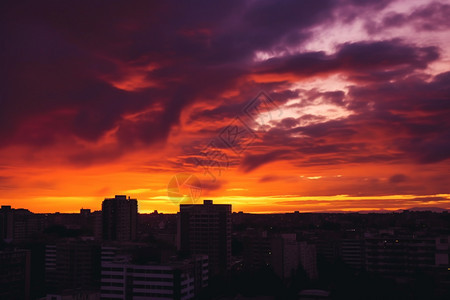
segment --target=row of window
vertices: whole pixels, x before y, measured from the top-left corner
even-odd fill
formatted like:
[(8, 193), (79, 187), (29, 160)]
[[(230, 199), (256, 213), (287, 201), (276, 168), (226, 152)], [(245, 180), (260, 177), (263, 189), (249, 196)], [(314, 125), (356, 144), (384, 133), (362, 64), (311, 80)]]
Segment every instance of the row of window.
[[(133, 275), (133, 280), (139, 281), (143, 281), (162, 282), (171, 282), (173, 281), (173, 277), (166, 278), (156, 277), (142, 277), (134, 276)], [(104, 282), (108, 282), (103, 280), (104, 279), (119, 279), (123, 280), (124, 278), (124, 276), (120, 275), (102, 275), (102, 281)], [(128, 276), (131, 277), (132, 277), (132, 276)]]
[(171, 282), (173, 281), (173, 277), (167, 278), (161, 278), (143, 277), (139, 277), (135, 276), (134, 275), (133, 280), (140, 281), (146, 281), (163, 282)]
[[(171, 269), (167, 270), (155, 269), (151, 269), (131, 268), (127, 268), (126, 271), (130, 273), (132, 272), (137, 273), (159, 274), (172, 274), (173, 272), (173, 270)], [(125, 272), (124, 271), (126, 270), (124, 268), (116, 267), (102, 267), (102, 271)]]
[(110, 286), (119, 287), (123, 287), (124, 283), (123, 285), (123, 282), (102, 282), (102, 286)]
[(158, 298), (162, 298), (167, 299), (168, 294), (158, 293), (152, 293), (140, 292), (136, 292), (132, 294), (135, 296), (146, 297)]
[(173, 286), (169, 286), (153, 285), (133, 285), (133, 288), (138, 289), (147, 289), (164, 290), (173, 290)]
[(101, 293), (104, 294), (111, 294), (122, 295), (123, 293), (123, 291), (119, 290), (115, 290), (103, 289), (103, 288), (102, 286)]

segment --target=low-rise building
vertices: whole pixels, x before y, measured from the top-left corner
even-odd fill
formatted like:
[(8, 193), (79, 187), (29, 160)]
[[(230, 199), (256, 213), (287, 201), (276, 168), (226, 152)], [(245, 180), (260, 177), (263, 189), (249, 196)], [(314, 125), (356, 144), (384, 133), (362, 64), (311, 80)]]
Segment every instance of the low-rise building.
[(191, 259), (166, 263), (152, 263), (140, 264), (134, 263), (130, 260), (122, 257), (122, 261), (118, 260), (112, 261), (105, 260), (102, 262), (101, 281), (101, 299), (156, 299), (179, 300), (195, 299), (198, 292), (208, 284), (208, 259), (206, 255), (197, 255)]

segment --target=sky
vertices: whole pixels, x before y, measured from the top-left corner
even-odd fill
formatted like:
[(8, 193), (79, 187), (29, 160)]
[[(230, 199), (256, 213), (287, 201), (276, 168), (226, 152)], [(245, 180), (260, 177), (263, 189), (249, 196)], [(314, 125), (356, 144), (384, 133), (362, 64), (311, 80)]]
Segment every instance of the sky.
[(43, 1), (2, 1), (0, 5), (1, 66), (0, 71), (0, 204), (29, 209), (34, 212), (77, 212), (81, 207), (99, 211), (103, 199), (123, 194), (139, 199), (139, 212), (177, 212), (180, 199), (170, 194), (174, 182), (183, 183), (181, 195), (192, 195), (184, 201), (199, 202), (203, 199), (213, 199), (215, 203), (231, 203), (234, 211), (261, 213), (282, 212), (380, 211), (422, 207), (450, 207), (450, 1), (335, 0), (297, 1)]

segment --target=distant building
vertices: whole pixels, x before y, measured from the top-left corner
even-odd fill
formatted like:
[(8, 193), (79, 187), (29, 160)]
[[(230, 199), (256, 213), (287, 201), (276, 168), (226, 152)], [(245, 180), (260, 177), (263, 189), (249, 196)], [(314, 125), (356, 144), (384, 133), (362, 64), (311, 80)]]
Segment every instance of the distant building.
[(11, 208), (11, 206), (1, 206), (0, 213), (0, 238), (3, 240), (8, 241), (12, 241), (14, 237), (14, 225), (13, 212), (14, 212)]
[(80, 214), (82, 217), (86, 217), (90, 216), (91, 212), (91, 209), (85, 209), (81, 208), (80, 210)]
[(390, 277), (398, 281), (408, 281), (410, 276), (414, 275), (419, 270), (431, 274), (439, 272), (442, 270), (448, 273), (449, 261), (449, 236), (432, 237), (428, 236), (384, 234), (370, 235), (365, 236), (365, 266), (367, 271), (381, 274), (386, 277)]
[(271, 238), (271, 248), (270, 252), (271, 256), (271, 264), (274, 271), (281, 279), (289, 279), (298, 271), (299, 267), (303, 268), (307, 275), (311, 279), (316, 279), (318, 276), (317, 266), (316, 249), (314, 245), (312, 245), (305, 241), (297, 241), (296, 234), (289, 234), (286, 233), (278, 235)]
[(102, 211), (94, 211), (93, 213), (92, 211), (93, 223), (93, 230), (92, 228), (94, 238), (97, 240), (102, 240), (103, 225), (102, 216)]
[(317, 262), (317, 256), (316, 249), (315, 245), (313, 245), (305, 241), (298, 242), (298, 243), (300, 259), (300, 263), (306, 273), (310, 279), (317, 279), (318, 275)]
[(225, 273), (229, 269), (231, 260), (231, 204), (213, 204), (212, 200), (205, 200), (202, 205), (195, 205), (181, 204), (180, 208), (178, 238), (179, 238), (179, 249), (184, 253), (192, 255), (203, 254), (208, 255), (210, 271), (211, 276), (221, 273)]
[(272, 253), (270, 240), (267, 235), (267, 231), (262, 231), (251, 228), (245, 231), (242, 237), (243, 239), (243, 258), (246, 268), (253, 270), (258, 270), (262, 267), (265, 267), (271, 265)]
[(136, 239), (137, 235), (138, 209), (137, 200), (128, 198), (123, 195), (116, 195), (115, 198), (105, 199), (102, 204), (102, 235), (104, 240), (113, 241), (131, 241)]
[(290, 278), (298, 269), (300, 261), (299, 251), (299, 247), (296, 238), (296, 234), (282, 234), (278, 236), (271, 239), (271, 244), (272, 266), (276, 274), (281, 278)]
[(283, 279), (289, 279), (293, 274), (297, 272), (300, 265), (310, 279), (316, 279), (318, 276), (316, 246), (304, 240), (298, 242), (296, 233), (274, 233), (270, 234), (266, 231), (252, 228), (248, 228), (239, 236), (242, 240), (244, 248), (243, 253), (243, 259), (244, 267), (253, 271), (257, 271), (263, 268), (270, 266), (277, 275)]
[(30, 252), (27, 250), (10, 250), (8, 251), (0, 251), (0, 299), (30, 299)]
[(26, 209), (14, 209), (9, 206), (1, 206), (0, 213), (0, 238), (5, 241), (10, 242), (20, 242), (25, 241), (31, 238), (35, 235), (44, 231), (44, 220), (42, 215), (35, 214)]

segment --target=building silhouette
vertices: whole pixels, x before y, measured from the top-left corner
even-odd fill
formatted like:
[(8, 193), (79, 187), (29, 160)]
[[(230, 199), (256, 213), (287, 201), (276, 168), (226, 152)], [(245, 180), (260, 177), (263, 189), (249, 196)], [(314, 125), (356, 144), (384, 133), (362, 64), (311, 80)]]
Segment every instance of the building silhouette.
[(101, 299), (150, 299), (183, 300), (195, 299), (203, 288), (207, 286), (208, 280), (208, 259), (206, 255), (198, 255), (189, 259), (160, 262), (140, 258), (136, 256), (137, 252), (129, 250), (139, 248), (139, 244), (131, 244), (125, 245), (123, 244), (117, 247), (111, 246), (106, 246), (102, 247), (101, 258)]
[(1, 206), (0, 211), (0, 236), (1, 240), (8, 240), (12, 241), (14, 237), (14, 218), (13, 220), (14, 210), (10, 208), (12, 207), (10, 206)]
[(86, 290), (98, 286), (100, 278), (100, 246), (90, 241), (84, 241), (80, 239), (61, 240), (54, 244), (47, 244), (45, 250), (45, 274), (47, 289), (51, 292), (60, 292), (69, 289), (81, 289)]
[(13, 250), (0, 251), (0, 299), (30, 299), (30, 251), (17, 249)]
[(187, 255), (196, 255), (201, 254), (208, 255), (209, 261), (209, 270), (211, 275), (223, 274), (230, 268), (231, 254), (231, 204), (213, 204), (212, 200), (204, 200), (204, 204), (196, 205), (181, 204), (180, 208), (178, 238), (180, 251)]
[(131, 241), (136, 239), (137, 235), (138, 209), (137, 200), (128, 198), (124, 195), (116, 195), (115, 198), (105, 199), (102, 204), (102, 234), (103, 240), (112, 241)]
[(26, 209), (14, 209), (9, 206), (2, 205), (0, 209), (0, 239), (7, 242), (22, 242), (27, 240), (31, 238), (35, 235), (43, 231), (44, 227), (44, 223), (42, 215), (35, 214)]

